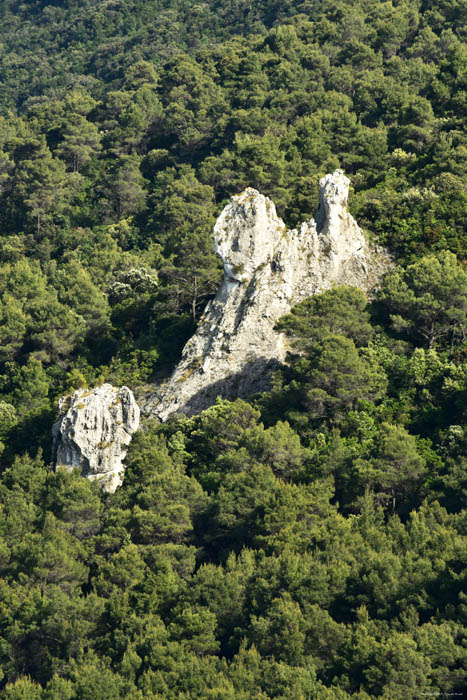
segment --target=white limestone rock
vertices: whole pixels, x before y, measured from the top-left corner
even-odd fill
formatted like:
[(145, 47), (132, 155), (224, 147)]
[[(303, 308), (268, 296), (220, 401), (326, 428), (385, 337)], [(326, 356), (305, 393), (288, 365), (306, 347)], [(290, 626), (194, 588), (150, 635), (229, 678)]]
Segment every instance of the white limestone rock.
[(123, 462), (133, 434), (139, 428), (140, 410), (130, 389), (126, 387), (117, 388), (109, 384), (104, 384), (91, 390), (79, 389), (70, 396), (64, 397), (60, 400), (59, 406), (61, 415), (52, 428), (56, 453), (56, 465), (70, 469), (79, 469), (83, 475), (92, 480), (97, 479), (102, 489), (112, 494), (122, 482), (124, 470)]
[(271, 371), (285, 360), (287, 349), (286, 337), (273, 329), (277, 321), (299, 301), (338, 284), (356, 286), (368, 292), (374, 289), (390, 261), (388, 255), (381, 249), (371, 248), (347, 207), (350, 181), (340, 169), (320, 180), (319, 207), (316, 218), (304, 223), (297, 229), (289, 230), (278, 216), (272, 201), (251, 188), (232, 198), (219, 217), (214, 228), (214, 248), (224, 263), (224, 281), (214, 300), (208, 303), (197, 330), (184, 348), (181, 360), (169, 381), (147, 396), (141, 410), (164, 420), (177, 411), (192, 416), (212, 404), (219, 395), (228, 398), (247, 396), (269, 388)]

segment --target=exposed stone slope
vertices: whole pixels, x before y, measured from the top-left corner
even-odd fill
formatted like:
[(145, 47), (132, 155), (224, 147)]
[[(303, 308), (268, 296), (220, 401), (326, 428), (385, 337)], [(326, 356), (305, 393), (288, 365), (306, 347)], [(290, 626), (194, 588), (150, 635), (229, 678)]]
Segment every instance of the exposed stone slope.
[(374, 288), (389, 261), (387, 254), (369, 246), (363, 234), (347, 208), (350, 181), (339, 169), (320, 180), (319, 208), (315, 219), (301, 224), (299, 229), (288, 230), (277, 214), (272, 201), (251, 188), (232, 198), (221, 214), (214, 227), (214, 247), (224, 263), (224, 281), (215, 299), (208, 304), (196, 332), (184, 348), (181, 360), (169, 381), (147, 397), (142, 408), (144, 412), (164, 420), (174, 412), (196, 414), (213, 403), (218, 395), (226, 397), (246, 396), (267, 389), (272, 369), (284, 361), (287, 349), (284, 336), (273, 330), (278, 319), (300, 300), (338, 284), (354, 285), (368, 292)]
[(130, 389), (123, 387), (119, 389), (109, 384), (104, 384), (91, 390), (79, 389), (70, 396), (62, 398), (60, 402), (61, 415), (54, 425), (53, 430), (57, 466), (64, 466), (70, 469), (78, 469), (91, 480), (98, 479), (101, 487), (108, 492), (113, 492), (122, 483), (124, 468), (123, 463), (132, 435), (138, 428), (140, 415), (139, 408)]

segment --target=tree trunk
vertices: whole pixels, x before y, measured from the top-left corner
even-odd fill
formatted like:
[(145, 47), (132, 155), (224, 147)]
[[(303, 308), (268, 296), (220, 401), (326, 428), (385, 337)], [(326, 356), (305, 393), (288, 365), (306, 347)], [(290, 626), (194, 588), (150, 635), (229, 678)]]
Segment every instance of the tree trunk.
[(194, 280), (194, 287), (192, 301), (192, 318), (195, 323), (196, 320), (196, 305), (197, 301), (198, 283), (197, 277), (195, 275)]

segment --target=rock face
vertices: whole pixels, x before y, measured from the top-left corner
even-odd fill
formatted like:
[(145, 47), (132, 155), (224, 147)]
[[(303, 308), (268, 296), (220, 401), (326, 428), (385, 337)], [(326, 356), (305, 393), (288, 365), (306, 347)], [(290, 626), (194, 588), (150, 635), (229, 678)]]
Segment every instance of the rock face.
[(285, 337), (274, 330), (276, 322), (299, 301), (338, 284), (353, 285), (369, 292), (376, 286), (390, 259), (383, 251), (370, 247), (347, 207), (350, 180), (339, 169), (320, 180), (319, 208), (315, 219), (304, 223), (297, 229), (289, 230), (278, 216), (272, 201), (251, 188), (232, 198), (221, 214), (214, 227), (214, 247), (224, 264), (224, 281), (215, 299), (208, 304), (196, 332), (184, 348), (181, 360), (169, 381), (147, 397), (142, 407), (144, 412), (164, 420), (175, 411), (193, 415), (212, 404), (219, 395), (228, 398), (245, 396), (268, 389), (271, 371), (285, 360), (287, 346)]
[(97, 480), (104, 491), (111, 493), (122, 483), (124, 468), (123, 462), (132, 436), (139, 426), (140, 410), (130, 389), (123, 387), (118, 389), (109, 384), (104, 384), (91, 390), (79, 389), (70, 396), (62, 398), (60, 402), (61, 416), (54, 425), (53, 432), (57, 466), (64, 466), (70, 470), (79, 469), (83, 475), (92, 480)]

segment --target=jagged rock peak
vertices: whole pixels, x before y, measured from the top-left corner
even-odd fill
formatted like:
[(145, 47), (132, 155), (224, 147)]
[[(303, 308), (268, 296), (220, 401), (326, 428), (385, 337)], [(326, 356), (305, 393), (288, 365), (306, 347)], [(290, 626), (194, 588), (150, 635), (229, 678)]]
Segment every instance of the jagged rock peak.
[(60, 416), (53, 427), (53, 434), (57, 466), (63, 466), (70, 470), (79, 469), (83, 475), (92, 480), (97, 479), (103, 491), (111, 493), (122, 483), (124, 470), (123, 462), (133, 434), (139, 428), (140, 410), (130, 389), (124, 386), (119, 389), (109, 384), (104, 384), (91, 390), (79, 389), (70, 396), (63, 397), (59, 403)]
[(334, 208), (338, 212), (347, 210), (350, 181), (344, 174), (342, 170), (336, 169), (333, 174), (328, 174), (320, 179), (319, 206), (324, 209), (329, 218), (331, 212)]
[(214, 227), (214, 248), (224, 263), (224, 280), (214, 300), (208, 303), (197, 330), (184, 348), (181, 360), (169, 381), (148, 394), (142, 405), (143, 412), (164, 420), (174, 412), (195, 414), (212, 404), (219, 395), (228, 398), (250, 395), (269, 388), (271, 371), (285, 360), (287, 349), (286, 337), (274, 330), (277, 321), (299, 301), (338, 284), (356, 286), (368, 292), (374, 289), (390, 261), (386, 251), (370, 246), (347, 208), (350, 181), (340, 169), (320, 180), (319, 206), (316, 218), (301, 224), (300, 228), (289, 230), (278, 216), (273, 202), (250, 187), (232, 198), (220, 215)]
[(214, 250), (220, 257), (224, 265), (225, 277), (234, 281), (244, 283), (249, 281), (258, 267), (272, 257), (279, 242), (279, 237), (285, 233), (286, 227), (284, 223), (277, 215), (275, 206), (271, 200), (252, 188), (248, 188), (239, 195), (232, 197), (230, 202), (223, 210), (214, 227)]

